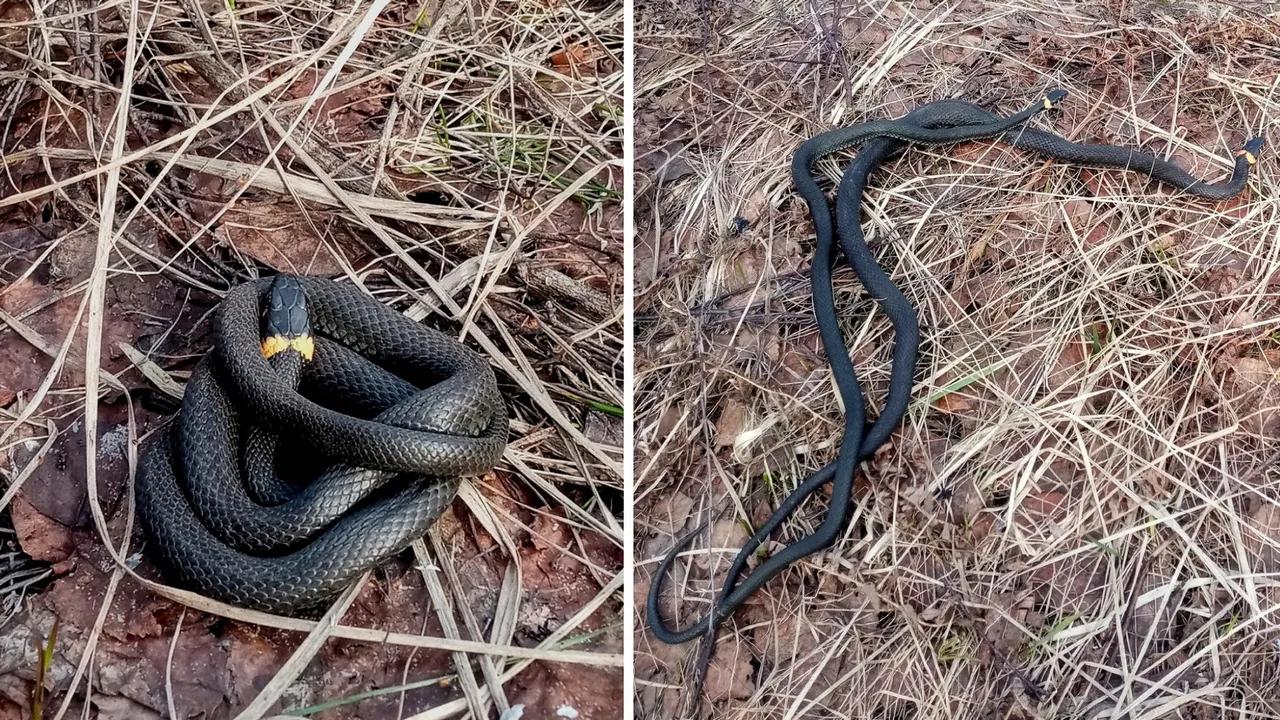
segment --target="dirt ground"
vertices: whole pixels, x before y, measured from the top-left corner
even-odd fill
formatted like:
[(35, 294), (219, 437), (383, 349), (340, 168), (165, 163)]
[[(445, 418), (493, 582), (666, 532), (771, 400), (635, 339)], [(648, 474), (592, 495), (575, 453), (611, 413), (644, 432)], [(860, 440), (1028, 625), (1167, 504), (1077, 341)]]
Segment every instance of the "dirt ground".
[[(0, 718), (351, 718), (544, 717), (617, 718), (623, 678), (622, 305), (623, 4), (598, 1), (299, 3), (246, 2), (34, 3), (0, 1), (0, 448)], [(453, 335), (491, 359), (512, 416), (508, 452), (495, 471), (469, 482), (423, 543), (375, 571), (334, 627), (245, 612), (160, 586), (130, 501), (138, 445), (177, 409), (184, 379), (210, 346), (209, 313), (229, 286), (279, 270), (357, 281), (380, 301)]]
[[(636, 488), (636, 672), (638, 716), (649, 718), (1271, 718), (1280, 714), (1280, 169), (1275, 150), (1280, 141), (1280, 6), (1253, 2), (826, 1), (696, 2), (642, 2), (637, 10)], [(653, 570), (677, 536), (710, 523), (670, 577), (662, 613), (682, 627), (703, 616), (735, 551), (793, 486), (835, 457), (843, 418), (813, 321), (808, 275), (814, 235), (806, 207), (791, 185), (789, 157), (804, 140), (833, 127), (904, 114), (921, 103), (954, 96), (1009, 115), (1056, 86), (1071, 92), (1062, 108), (1032, 121), (1072, 139), (1140, 147), (1213, 182), (1225, 179), (1244, 140), (1262, 134), (1269, 141), (1242, 197), (1219, 204), (1181, 195), (1136, 174), (1065, 167), (992, 142), (910, 151), (872, 176), (863, 227), (880, 263), (918, 309), (923, 339), (911, 408), (886, 447), (858, 471), (855, 518), (839, 543), (775, 578), (723, 626), (699, 711), (686, 703), (697, 643), (667, 647), (644, 630), (642, 614)], [(872, 415), (881, 405), (889, 370), (892, 329), (842, 260), (834, 275), (841, 324)], [(811, 499), (764, 550), (770, 552), (816, 528), (827, 502)], [(843, 166), (835, 160), (820, 164), (830, 194)]]

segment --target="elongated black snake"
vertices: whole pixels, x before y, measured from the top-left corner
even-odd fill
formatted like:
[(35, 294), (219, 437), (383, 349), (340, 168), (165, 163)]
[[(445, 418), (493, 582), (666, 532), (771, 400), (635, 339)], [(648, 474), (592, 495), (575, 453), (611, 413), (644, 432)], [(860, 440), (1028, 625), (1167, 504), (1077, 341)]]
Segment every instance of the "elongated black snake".
[[(676, 557), (702, 529), (696, 529), (678, 540), (654, 572), (646, 608), (647, 623), (658, 639), (671, 645), (707, 636), (698, 667), (698, 689), (711, 655), (715, 628), (772, 578), (793, 563), (834, 543), (845, 530), (852, 507), (852, 485), (856, 463), (872, 456), (904, 417), (910, 397), (919, 343), (917, 312), (877, 263), (861, 232), (861, 202), (869, 174), (891, 154), (908, 143), (936, 144), (941, 129), (952, 133), (950, 142), (998, 137), (1014, 146), (1053, 159), (1086, 166), (1135, 170), (1199, 197), (1215, 200), (1231, 199), (1241, 192), (1264, 141), (1259, 137), (1248, 140), (1237, 153), (1231, 178), (1220, 184), (1205, 183), (1170, 162), (1142, 152), (1116, 146), (1076, 143), (1046, 131), (1012, 126), (1055, 104), (1063, 95), (1052, 93), (1039, 105), (1002, 121), (999, 117), (971, 103), (948, 99), (920, 106), (898, 120), (869, 122), (825, 133), (807, 141), (794, 155), (791, 172), (798, 192), (807, 203), (817, 236), (811, 280), (814, 310), (824, 348), (845, 409), (846, 421), (838, 458), (805, 480), (783, 500), (768, 520), (748, 539), (734, 560), (713, 608), (700, 620), (680, 631), (667, 627), (658, 613), (662, 583)], [(890, 383), (883, 411), (868, 428), (861, 391), (837, 323), (830, 269), (837, 258), (829, 205), (811, 173), (812, 163), (820, 156), (860, 143), (866, 142), (842, 176), (836, 203), (836, 220), (841, 248), (869, 294), (880, 304), (894, 327), (895, 337)], [(788, 544), (739, 582), (751, 556), (813, 492), (832, 481), (831, 506), (816, 532)]]

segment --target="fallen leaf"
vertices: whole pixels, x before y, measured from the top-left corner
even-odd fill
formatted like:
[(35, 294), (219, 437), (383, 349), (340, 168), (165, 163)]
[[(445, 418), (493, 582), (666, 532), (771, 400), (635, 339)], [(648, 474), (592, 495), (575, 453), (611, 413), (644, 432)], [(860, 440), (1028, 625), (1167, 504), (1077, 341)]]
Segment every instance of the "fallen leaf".
[(653, 529), (661, 535), (671, 535), (685, 527), (691, 516), (694, 500), (683, 492), (675, 491), (664, 495), (653, 507), (647, 519)]
[(714, 441), (716, 447), (720, 448), (733, 446), (735, 442), (745, 427), (747, 416), (747, 409), (742, 403), (735, 399), (729, 399), (722, 404), (720, 415), (716, 422), (716, 429)]
[(523, 718), (557, 720), (561, 718), (577, 718), (581, 720), (606, 720), (619, 717), (618, 707), (623, 691), (623, 670), (619, 668), (606, 668), (558, 663), (536, 663), (523, 673), (523, 681), (513, 690), (508, 688), (508, 698), (513, 703), (523, 704), (525, 708)]
[(1243, 192), (1233, 198), (1221, 202), (1217, 204), (1216, 211), (1229, 218), (1239, 220), (1246, 218), (1249, 214), (1253, 205), (1251, 201), (1251, 193), (1249, 185), (1246, 185)]
[(97, 719), (102, 720), (163, 720), (163, 716), (150, 709), (127, 698), (118, 696), (94, 695), (91, 700), (98, 710)]
[(225, 244), (278, 271), (321, 276), (335, 276), (343, 273), (343, 266), (326, 245), (314, 234), (296, 206), (290, 203), (267, 201), (242, 201), (225, 215), (218, 233)]
[(1271, 574), (1280, 572), (1280, 506), (1271, 500), (1260, 500), (1257, 507), (1250, 513), (1244, 536), (1245, 546), (1256, 559), (1256, 563), (1249, 570), (1257, 573)]
[(1108, 585), (1105, 551), (1099, 549), (1095, 552), (1085, 555), (1076, 555), (1052, 562), (1036, 569), (1031, 575), (1032, 582), (1028, 584), (1038, 600), (1047, 606), (1063, 612), (1085, 612), (1103, 599), (1103, 591)]
[[(750, 536), (742, 523), (734, 517), (718, 519), (712, 523), (710, 533), (710, 547), (715, 548), (737, 548), (743, 546)], [(718, 554), (708, 554), (699, 555), (695, 562), (705, 568), (724, 567), (724, 558)]]
[(1082, 182), (1091, 194), (1096, 197), (1103, 195), (1103, 180), (1104, 174), (1095, 170), (1085, 168), (1080, 171), (1080, 178)]
[(1079, 232), (1085, 228), (1093, 217), (1094, 212), (1093, 205), (1090, 201), (1079, 198), (1067, 201), (1063, 206), (1063, 211), (1068, 221), (1075, 230)]
[(1019, 507), (1032, 522), (1043, 520), (1058, 522), (1065, 520), (1068, 514), (1067, 495), (1059, 490), (1026, 496)]
[(11, 506), (13, 526), (18, 538), (19, 544), (25, 553), (34, 559), (46, 562), (58, 563), (68, 559), (74, 550), (74, 543), (70, 530), (65, 526), (43, 515), (28, 501), (23, 493), (19, 492), (14, 498)]
[(982, 493), (974, 479), (966, 475), (960, 478), (951, 489), (950, 505), (952, 514), (957, 522), (971, 526), (981, 513), (986, 504)]
[(236, 626), (226, 639), (228, 647), (228, 667), (230, 671), (228, 697), (235, 706), (244, 707), (258, 696), (287, 660), (289, 655), (288, 648), (279, 646), (267, 640), (251, 626)]
[(594, 75), (596, 71), (595, 63), (605, 57), (605, 53), (592, 43), (583, 43), (566, 48), (550, 56), (553, 69), (562, 74), (576, 77), (582, 75)]
[(1094, 248), (1102, 246), (1112, 234), (1112, 229), (1108, 222), (1103, 221), (1091, 228), (1088, 232), (1084, 240), (1085, 247), (1090, 248)]
[(1081, 374), (1086, 368), (1086, 362), (1088, 355), (1085, 343), (1081, 340), (1072, 339), (1067, 342), (1051, 367), (1048, 377), (1048, 383), (1050, 391), (1061, 390), (1069, 393), (1068, 387), (1074, 387), (1074, 383), (1078, 383)]
[(1219, 364), (1225, 377), (1221, 386), (1223, 398), (1238, 415), (1239, 421), (1248, 432), (1269, 436), (1280, 430), (1280, 358), (1273, 358), (1265, 354), (1261, 357), (1237, 357)]
[(715, 654), (707, 671), (703, 688), (706, 698), (711, 701), (750, 698), (754, 690), (751, 680), (752, 667), (749, 661), (751, 656), (743, 642), (734, 634), (717, 643)]
[(952, 392), (939, 397), (934, 403), (934, 407), (943, 412), (956, 413), (962, 413), (972, 409), (973, 405), (972, 400), (959, 392)]
[(1025, 641), (1025, 634), (1021, 627), (1028, 611), (1034, 607), (1034, 598), (1028, 594), (1019, 601), (1014, 593), (1001, 593), (991, 599), (992, 607), (987, 611), (982, 632), (987, 642), (980, 644), (978, 655), (980, 660), (985, 663), (991, 663), (995, 659), (992, 650), (998, 651), (1007, 658), (1013, 656)]

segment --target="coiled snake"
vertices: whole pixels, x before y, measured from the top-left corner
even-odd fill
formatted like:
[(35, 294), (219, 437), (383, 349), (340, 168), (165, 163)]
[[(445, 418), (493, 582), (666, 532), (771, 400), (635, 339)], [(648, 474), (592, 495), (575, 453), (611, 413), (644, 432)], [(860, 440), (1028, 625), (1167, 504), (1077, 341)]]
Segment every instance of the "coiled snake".
[[(814, 310), (821, 337), (847, 415), (838, 458), (802, 482), (748, 540), (736, 556), (712, 609), (700, 620), (680, 631), (665, 626), (658, 609), (663, 581), (675, 558), (703, 528), (698, 528), (678, 540), (654, 572), (646, 609), (647, 623), (657, 638), (671, 645), (706, 636), (697, 671), (697, 693), (712, 653), (715, 628), (773, 577), (798, 560), (833, 544), (843, 532), (851, 512), (855, 464), (870, 457), (887, 439), (904, 415), (909, 401), (920, 337), (915, 309), (878, 265), (862, 235), (860, 206), (868, 175), (892, 153), (908, 143), (935, 144), (997, 137), (1015, 147), (1057, 160), (1087, 166), (1135, 170), (1199, 197), (1215, 200), (1231, 199), (1241, 192), (1264, 141), (1259, 137), (1248, 140), (1237, 153), (1232, 176), (1221, 184), (1205, 183), (1168, 161), (1118, 146), (1076, 143), (1049, 132), (1014, 125), (1057, 103), (1065, 93), (1050, 93), (1040, 105), (1004, 120), (978, 106), (954, 99), (925, 104), (896, 121), (876, 121), (827, 132), (804, 143), (793, 158), (792, 171), (797, 190), (807, 203), (817, 236), (811, 282)], [(841, 248), (867, 291), (881, 305), (896, 331), (890, 382), (883, 412), (868, 426), (862, 394), (837, 324), (830, 270), (837, 257), (828, 202), (810, 172), (817, 157), (866, 141), (844, 174), (837, 194), (836, 218)], [(817, 531), (786, 546), (739, 582), (751, 556), (813, 492), (832, 481), (831, 505)], [(953, 139), (937, 141), (948, 131)]]
[[(137, 507), (157, 564), (170, 580), (219, 600), (244, 607), (285, 614), (314, 609), (344, 589), (361, 573), (401, 550), (423, 534), (452, 501), (462, 476), (483, 474), (501, 459), (507, 436), (506, 410), (492, 371), (483, 358), (450, 337), (412, 321), (348, 285), (321, 278), (283, 275), (233, 287), (214, 316), (215, 351), (199, 363), (187, 386), (176, 422), (158, 433), (142, 452), (136, 486)], [(318, 468), (319, 474), (299, 487), (298, 473)]]

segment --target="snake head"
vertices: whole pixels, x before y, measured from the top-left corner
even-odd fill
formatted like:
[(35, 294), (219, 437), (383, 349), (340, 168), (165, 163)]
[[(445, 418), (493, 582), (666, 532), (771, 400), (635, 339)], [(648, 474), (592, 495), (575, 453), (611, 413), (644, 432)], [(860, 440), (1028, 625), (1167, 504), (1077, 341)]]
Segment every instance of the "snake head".
[(1068, 91), (1059, 89), (1048, 92), (1045, 96), (1044, 101), (1045, 110), (1055, 108), (1068, 94)]
[(272, 282), (267, 297), (262, 348), (263, 355), (268, 358), (289, 348), (296, 350), (304, 359), (310, 360), (314, 352), (314, 345), (306, 303), (306, 296), (297, 278), (291, 275), (279, 275)]
[(1246, 142), (1241, 150), (1237, 154), (1237, 156), (1244, 156), (1248, 161), (1250, 165), (1256, 164), (1258, 158), (1261, 150), (1264, 144), (1264, 137), (1255, 137)]

